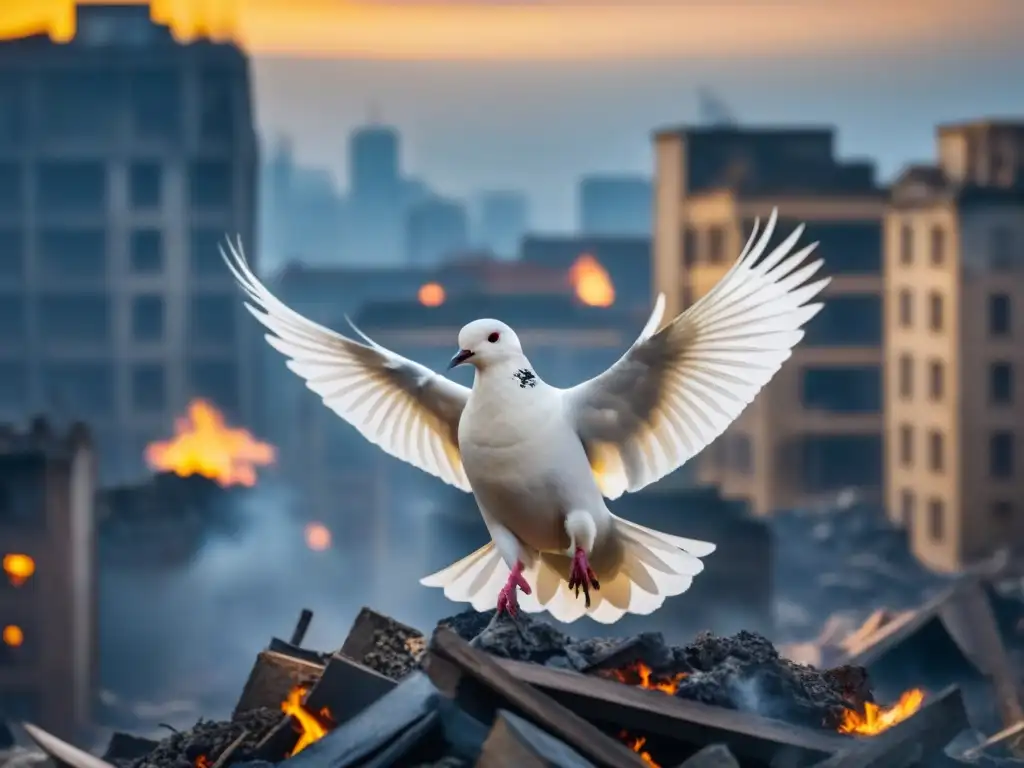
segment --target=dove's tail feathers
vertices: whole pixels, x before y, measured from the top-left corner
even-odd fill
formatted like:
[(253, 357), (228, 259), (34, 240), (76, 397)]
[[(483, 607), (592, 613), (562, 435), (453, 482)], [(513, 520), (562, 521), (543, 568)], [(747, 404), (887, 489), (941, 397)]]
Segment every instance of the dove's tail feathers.
[(476, 611), (484, 611), (495, 607), (499, 592), (508, 578), (510, 572), (492, 541), (484, 546), (444, 569), (421, 579), (420, 583), (425, 586), (443, 588), (446, 597), (455, 602), (469, 602)]
[[(616, 532), (621, 536), (625, 557), (614, 574), (597, 574), (601, 590), (591, 592), (591, 605), (587, 607), (582, 594), (578, 596), (568, 586), (569, 558), (561, 554), (543, 553), (528, 566), (524, 575), (532, 590), (531, 595), (519, 594), (519, 604), (528, 613), (547, 611), (556, 620), (569, 624), (586, 615), (598, 623), (613, 624), (626, 614), (648, 615), (662, 606), (664, 599), (684, 593), (704, 567), (701, 558), (714, 552), (715, 544), (667, 534), (615, 517)], [(446, 568), (420, 581), (424, 586), (444, 588), (445, 597), (456, 602), (469, 602), (477, 612), (495, 608), (498, 594), (509, 576), (509, 570), (492, 542)]]

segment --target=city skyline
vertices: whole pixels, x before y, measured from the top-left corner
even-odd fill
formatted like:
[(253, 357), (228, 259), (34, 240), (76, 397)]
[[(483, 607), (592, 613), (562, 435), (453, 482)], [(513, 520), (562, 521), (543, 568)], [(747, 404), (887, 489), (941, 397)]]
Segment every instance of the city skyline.
[[(777, 3), (702, 6), (690, 3), (612, 8), (609, 4), (549, 2), (532, 6), (478, 2), (406, 3), (329, 3), (301, 0), (284, 5), (276, 0), (236, 4), (238, 36), (251, 52), (259, 130), (265, 141), (284, 133), (294, 138), (298, 162), (329, 169), (343, 192), (347, 175), (344, 138), (374, 114), (403, 131), (403, 165), (409, 175), (427, 179), (444, 196), (468, 199), (484, 188), (520, 189), (529, 196), (535, 230), (567, 233), (575, 228), (576, 180), (589, 173), (652, 173), (650, 134), (656, 127), (698, 121), (696, 91), (704, 85), (717, 91), (746, 124), (835, 124), (840, 156), (871, 158), (887, 182), (905, 162), (932, 156), (934, 124), (981, 116), (1024, 114), (1024, 96), (1015, 85), (1024, 74), (1024, 52), (1012, 51), (1012, 30), (1024, 24), (1024, 6), (1003, 0), (980, 3), (852, 3), (832, 6), (826, 14), (803, 1), (782, 14)], [(483, 41), (498, 28), (514, 39), (526, 28), (533, 37), (513, 55), (484, 57), (454, 40), (450, 31), (472, 19)], [(0, 35), (44, 29), (70, 0), (53, 0), (27, 9), (0, 11)], [(398, 50), (400, 24), (420, 23), (428, 15), (432, 34), (417, 37), (438, 42), (441, 52)], [(585, 11), (598, 19), (591, 26), (560, 23)], [(392, 29), (392, 47), (375, 47), (382, 30)], [(619, 35), (599, 34), (599, 26), (614, 19)], [(198, 5), (178, 1), (179, 18)], [(653, 41), (641, 50), (620, 41)], [(171, 5), (158, 2), (155, 15), (166, 14)]]

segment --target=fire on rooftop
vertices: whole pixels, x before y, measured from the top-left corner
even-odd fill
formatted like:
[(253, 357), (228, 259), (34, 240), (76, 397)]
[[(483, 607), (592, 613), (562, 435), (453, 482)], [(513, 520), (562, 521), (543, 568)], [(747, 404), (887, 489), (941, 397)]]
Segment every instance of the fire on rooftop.
[(258, 656), (229, 722), (199, 721), (191, 731), (175, 733), (159, 743), (116, 733), (101, 761), (29, 724), (24, 727), (35, 742), (58, 763), (75, 768), (264, 768), (281, 763), (291, 768), (395, 766), (414, 768), (500, 767), (613, 768), (805, 767), (832, 768), (929, 766), (950, 739), (968, 725), (959, 689), (909, 691), (891, 706), (874, 701), (866, 669), (849, 665), (823, 671), (784, 660), (766, 638), (745, 631), (728, 638), (702, 634), (686, 647), (671, 647), (655, 632), (622, 639), (574, 639), (541, 619), (523, 616), (516, 621), (468, 611), (440, 622), (429, 640), (418, 631), (364, 607), (340, 649), (326, 654), (301, 647), (313, 613), (305, 610), (288, 642), (275, 638)]

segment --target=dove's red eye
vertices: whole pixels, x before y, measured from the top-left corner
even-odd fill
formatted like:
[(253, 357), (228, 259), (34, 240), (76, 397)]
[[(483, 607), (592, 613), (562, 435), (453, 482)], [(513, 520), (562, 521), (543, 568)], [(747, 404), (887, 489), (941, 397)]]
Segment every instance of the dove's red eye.
[(492, 332), (488, 337), (488, 342), (495, 343), (499, 340), (500, 336), (498, 332)]

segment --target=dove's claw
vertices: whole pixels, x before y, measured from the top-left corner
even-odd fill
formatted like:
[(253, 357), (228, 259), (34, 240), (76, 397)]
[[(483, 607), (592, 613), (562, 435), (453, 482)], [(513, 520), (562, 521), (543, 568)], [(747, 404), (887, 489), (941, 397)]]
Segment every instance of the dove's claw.
[(573, 559), (570, 573), (569, 586), (570, 590), (574, 590), (577, 599), (582, 588), (584, 594), (585, 604), (589, 608), (591, 604), (590, 590), (591, 586), (595, 591), (600, 591), (600, 584), (589, 564), (587, 556), (582, 547), (577, 547)]
[(524, 594), (530, 595), (532, 590), (522, 574), (523, 566), (521, 562), (517, 562), (515, 566), (511, 571), (506, 584), (499, 593), (497, 604), (497, 615), (507, 613), (513, 618), (517, 615), (519, 608), (517, 590), (522, 590)]

